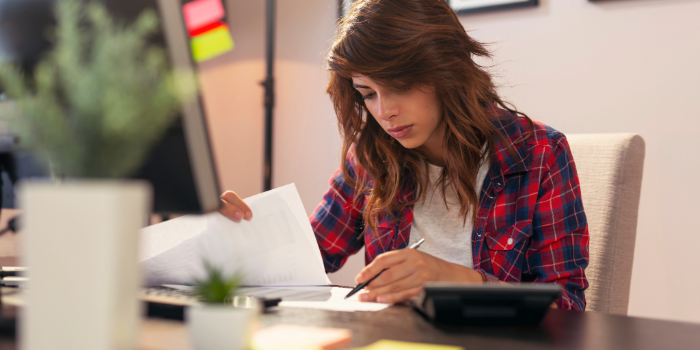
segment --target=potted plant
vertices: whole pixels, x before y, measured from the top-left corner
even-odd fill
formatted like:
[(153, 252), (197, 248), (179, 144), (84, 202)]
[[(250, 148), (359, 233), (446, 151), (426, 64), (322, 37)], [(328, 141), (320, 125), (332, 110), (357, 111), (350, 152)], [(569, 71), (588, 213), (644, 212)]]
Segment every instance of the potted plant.
[(123, 180), (141, 165), (151, 146), (167, 129), (181, 107), (196, 91), (195, 80), (191, 73), (170, 71), (164, 50), (149, 43), (148, 38), (160, 28), (154, 11), (145, 11), (131, 24), (116, 23), (100, 3), (67, 0), (56, 2), (57, 27), (52, 37), (54, 47), (35, 68), (33, 77), (27, 77), (14, 65), (0, 62), (0, 79), (6, 95), (14, 101), (13, 116), (5, 116), (11, 129), (19, 136), (20, 145), (44, 159), (58, 180), (25, 183), (20, 186), (20, 205), (22, 209), (22, 257), (30, 272), (28, 306), (23, 312), (20, 338), (24, 349), (134, 349), (136, 345), (140, 314), (138, 295), (141, 283), (138, 260), (138, 231), (145, 223), (151, 207), (151, 186), (144, 182)]
[(186, 320), (194, 350), (241, 350), (248, 349), (257, 316), (260, 312), (260, 307), (258, 303), (250, 303), (244, 307), (233, 306), (236, 300), (236, 293), (243, 279), (239, 275), (226, 276), (221, 269), (214, 266), (204, 260), (205, 278), (195, 280), (194, 295), (200, 302), (200, 304), (189, 306), (186, 311)]

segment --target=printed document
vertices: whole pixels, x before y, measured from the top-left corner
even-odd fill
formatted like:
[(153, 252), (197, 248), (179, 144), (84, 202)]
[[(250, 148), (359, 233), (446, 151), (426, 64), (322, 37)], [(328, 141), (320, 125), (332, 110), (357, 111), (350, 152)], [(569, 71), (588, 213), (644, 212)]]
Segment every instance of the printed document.
[[(368, 302), (359, 302), (358, 293), (346, 299), (344, 298), (353, 288), (322, 286), (285, 286), (281, 287), (259, 286), (257, 287), (244, 287), (239, 289), (235, 294), (239, 295), (270, 299), (281, 298), (282, 300), (278, 307), (295, 308), (306, 308), (348, 312), (363, 311), (379, 311), (384, 309), (392, 304)], [(193, 287), (180, 285), (166, 285), (166, 287), (184, 291), (192, 291)]]
[(191, 284), (205, 275), (203, 261), (207, 261), (227, 274), (237, 273), (243, 276), (243, 285), (268, 286), (309, 286), (329, 285), (330, 281), (325, 273), (321, 255), (314, 234), (295, 186), (291, 184), (244, 199), (253, 212), (253, 220), (236, 223), (218, 213), (185, 216), (144, 228), (141, 233), (141, 261), (147, 285), (178, 284)]

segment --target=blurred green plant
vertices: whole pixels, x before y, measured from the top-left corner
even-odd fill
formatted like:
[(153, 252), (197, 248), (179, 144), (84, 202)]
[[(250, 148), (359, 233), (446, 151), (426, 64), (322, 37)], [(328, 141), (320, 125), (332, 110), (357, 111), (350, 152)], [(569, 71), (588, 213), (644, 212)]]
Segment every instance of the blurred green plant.
[(232, 304), (232, 299), (235, 295), (236, 291), (240, 288), (242, 281), (241, 275), (226, 276), (221, 269), (216, 267), (206, 260), (203, 261), (206, 277), (202, 279), (195, 279), (194, 288), (194, 296), (202, 302), (210, 304)]
[(182, 105), (195, 95), (197, 87), (193, 72), (170, 71), (164, 50), (148, 43), (149, 37), (159, 30), (158, 18), (152, 11), (146, 10), (130, 25), (114, 22), (102, 4), (93, 1), (86, 5), (73, 0), (57, 1), (56, 13), (58, 22), (54, 37), (55, 47), (36, 67), (32, 82), (28, 80), (15, 65), (0, 64), (0, 79), (9, 97), (17, 101), (18, 113), (9, 118), (10, 127), (18, 134), (22, 147), (36, 151), (47, 159), (54, 174), (70, 177), (111, 178), (131, 175), (143, 162), (153, 144), (169, 126)]

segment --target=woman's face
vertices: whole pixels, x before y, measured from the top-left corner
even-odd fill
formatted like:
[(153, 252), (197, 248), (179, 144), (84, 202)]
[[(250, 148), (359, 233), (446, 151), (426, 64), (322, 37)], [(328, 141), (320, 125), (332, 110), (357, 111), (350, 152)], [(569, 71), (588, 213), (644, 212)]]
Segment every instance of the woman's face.
[(441, 107), (434, 88), (427, 86), (418, 87), (405, 90), (397, 90), (377, 84), (371, 79), (363, 75), (355, 74), (352, 79), (354, 88), (362, 94), (366, 107), (374, 118), (389, 135), (393, 137), (405, 147), (411, 149), (426, 146), (428, 153), (433, 153), (441, 147), (442, 132), (443, 128), (440, 127), (442, 118)]

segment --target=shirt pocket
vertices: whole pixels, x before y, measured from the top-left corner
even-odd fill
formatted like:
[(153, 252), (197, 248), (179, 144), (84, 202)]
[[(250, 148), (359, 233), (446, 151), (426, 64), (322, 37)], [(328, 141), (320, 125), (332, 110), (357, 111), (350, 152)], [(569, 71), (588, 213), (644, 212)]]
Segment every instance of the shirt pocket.
[(485, 239), (489, 250), (496, 251), (510, 251), (532, 235), (532, 231), (531, 220), (522, 220), (504, 229), (488, 232), (485, 235)]
[(522, 278), (522, 267), (525, 260), (525, 248), (529, 239), (532, 234), (532, 220), (524, 220), (507, 227), (507, 228), (486, 233), (485, 237), (492, 270), (494, 275), (501, 281), (512, 282), (519, 282)]

